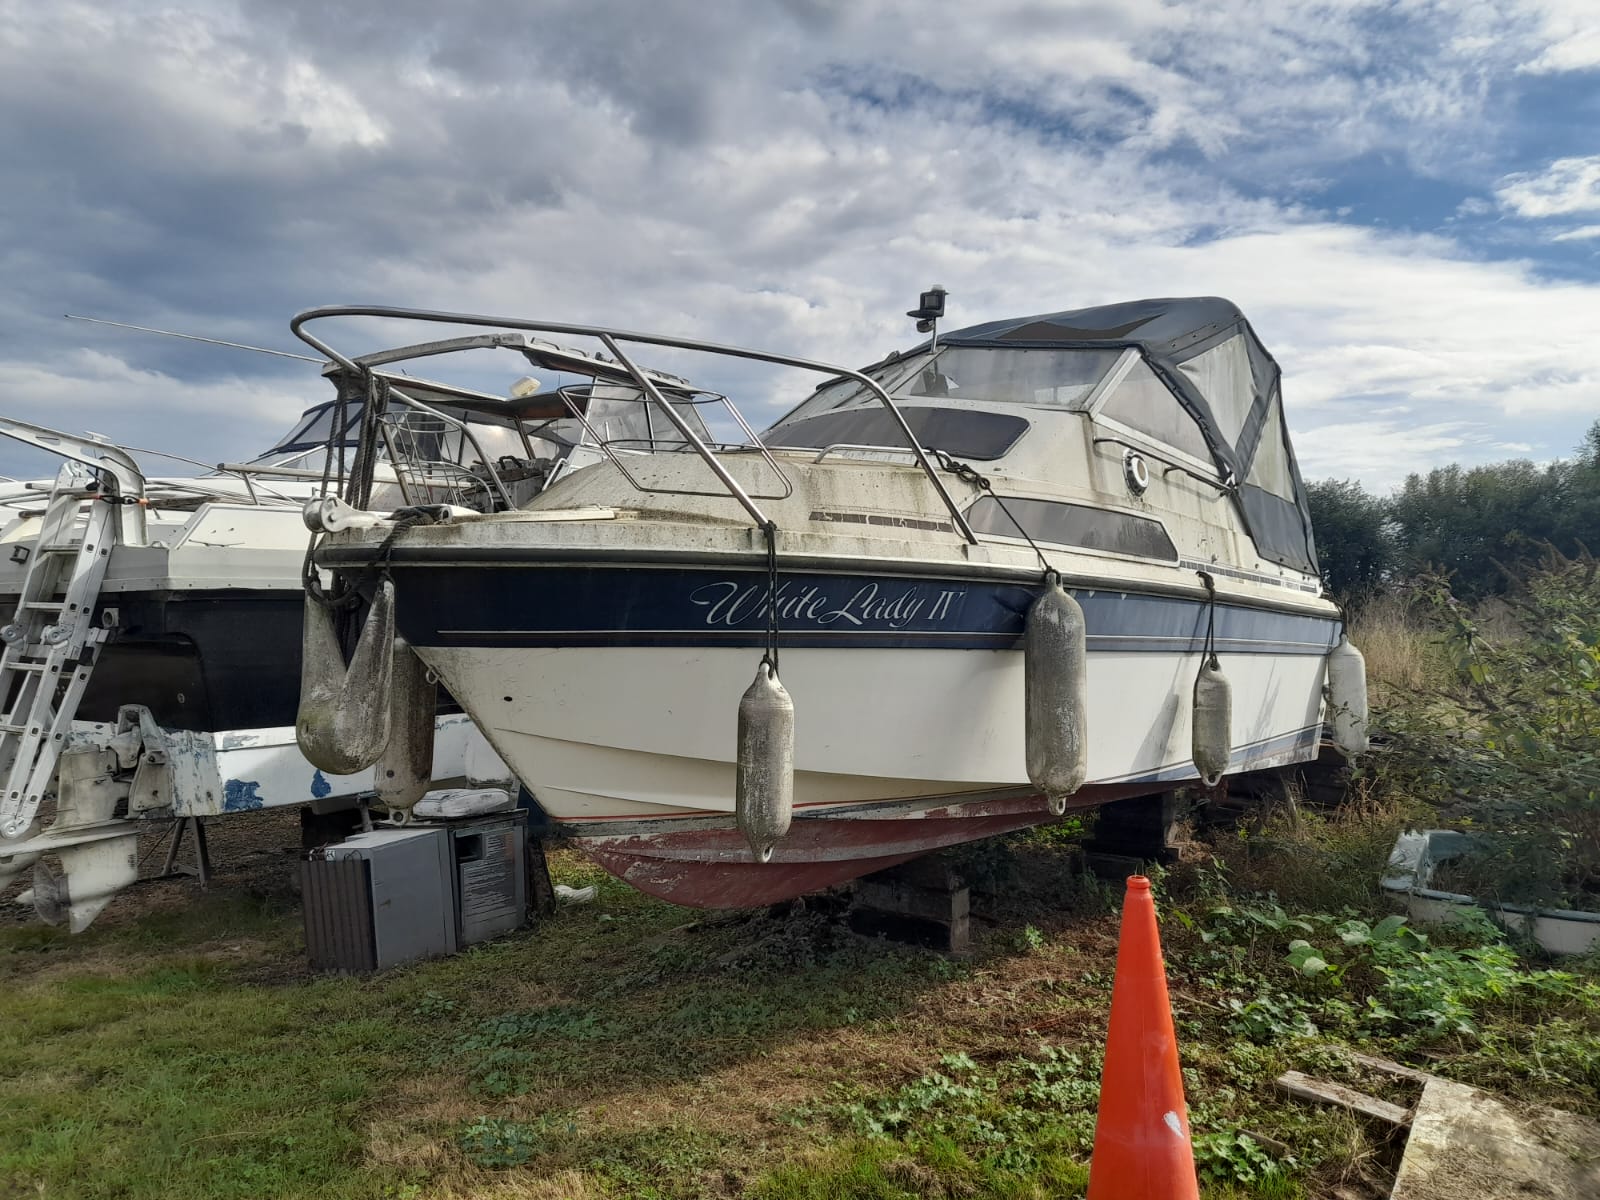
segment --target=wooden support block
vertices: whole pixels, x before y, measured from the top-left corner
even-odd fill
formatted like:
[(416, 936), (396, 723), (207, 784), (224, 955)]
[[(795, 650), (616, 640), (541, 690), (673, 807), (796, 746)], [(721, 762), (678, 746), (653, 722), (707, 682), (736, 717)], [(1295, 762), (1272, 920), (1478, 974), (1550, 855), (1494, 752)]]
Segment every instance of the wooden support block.
[(553, 914), (556, 907), (555, 895), (546, 859), (544, 841), (530, 832), (525, 839), (525, 851), (527, 914), (529, 923), (534, 923)]
[(910, 873), (898, 868), (874, 874), (857, 882), (849, 920), (852, 928), (861, 933), (963, 955), (970, 946), (970, 892), (947, 867), (937, 865)]
[(948, 924), (958, 920), (964, 920), (970, 915), (970, 892), (965, 886), (949, 892), (903, 885), (887, 885), (869, 880), (861, 880), (856, 888), (855, 901), (858, 906), (906, 916), (920, 917)]
[(1174, 790), (1163, 793), (1126, 799), (1103, 805), (1097, 810), (1091, 839), (1085, 846), (1093, 861), (1095, 857), (1124, 858), (1140, 863), (1169, 863), (1176, 860), (1177, 854), (1172, 842), (1175, 827), (1185, 814), (1186, 808)]
[(904, 944), (921, 946), (955, 955), (964, 955), (970, 950), (970, 923), (967, 917), (948, 923), (867, 908), (853, 908), (849, 916), (850, 927), (857, 933), (871, 937), (881, 937)]
[(1300, 1072), (1291, 1070), (1278, 1078), (1277, 1085), (1296, 1098), (1322, 1103), (1335, 1104), (1395, 1126), (1404, 1126), (1410, 1123), (1409, 1110), (1336, 1083), (1313, 1079)]
[(908, 885), (935, 890), (952, 891), (965, 887), (967, 883), (947, 856), (933, 853), (863, 877), (863, 882)]
[(1087, 867), (1095, 876), (1105, 881), (1120, 884), (1131, 876), (1142, 874), (1148, 867), (1149, 859), (1125, 855), (1099, 852), (1092, 849), (1086, 849), (1084, 860)]

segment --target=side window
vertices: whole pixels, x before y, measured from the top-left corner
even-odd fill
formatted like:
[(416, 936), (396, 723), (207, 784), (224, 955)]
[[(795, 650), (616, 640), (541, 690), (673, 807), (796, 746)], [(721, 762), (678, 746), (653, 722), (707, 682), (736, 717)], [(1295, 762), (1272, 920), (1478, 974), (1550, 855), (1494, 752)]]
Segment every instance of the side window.
[(1199, 427), (1177, 398), (1142, 358), (1111, 391), (1100, 410), (1102, 415), (1147, 435), (1206, 463), (1212, 462), (1211, 455)]
[(1005, 497), (1004, 508), (995, 498), (986, 496), (973, 503), (965, 515), (976, 533), (1017, 538), (1018, 522), (1031, 538), (1049, 544), (1075, 546), (1168, 561), (1178, 558), (1174, 544), (1159, 521), (1120, 512), (1067, 503), (1016, 497)]

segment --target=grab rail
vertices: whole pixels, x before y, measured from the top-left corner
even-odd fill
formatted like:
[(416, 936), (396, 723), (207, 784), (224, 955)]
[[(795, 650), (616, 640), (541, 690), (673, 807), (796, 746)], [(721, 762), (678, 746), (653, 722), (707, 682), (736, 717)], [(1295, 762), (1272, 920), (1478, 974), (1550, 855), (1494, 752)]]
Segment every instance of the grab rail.
[(900, 454), (904, 455), (913, 453), (909, 448), (867, 444), (835, 443), (822, 449), (812, 460), (813, 464), (821, 463), (831, 454), (842, 451)]
[(1165, 468), (1163, 475), (1178, 471), (1225, 494), (1236, 490), (1238, 484), (1230, 480), (1214, 479), (1203, 475), (1182, 464), (1173, 461), (1138, 444), (1117, 437), (1101, 436), (1092, 439), (1092, 445), (1110, 444), (1117, 445), (1163, 464)]
[[(890, 414), (963, 538), (974, 545), (979, 542), (900, 410), (879, 383), (863, 373), (814, 360), (670, 336), (617, 330), (605, 327), (383, 306), (340, 305), (319, 307), (297, 314), (289, 324), (294, 336), (358, 376), (368, 372), (358, 361), (347, 357), (304, 328), (311, 321), (345, 317), (412, 320), (443, 324), (473, 325), (598, 339), (652, 402), (656, 404), (732, 496), (761, 528), (772, 525), (759, 505), (728, 472), (711, 449), (667, 402), (649, 374), (639, 369), (617, 343), (624, 341), (770, 363), (857, 381), (871, 390)], [(412, 405), (426, 409), (426, 405), (412, 399)], [(391, 394), (399, 394), (391, 381)]]

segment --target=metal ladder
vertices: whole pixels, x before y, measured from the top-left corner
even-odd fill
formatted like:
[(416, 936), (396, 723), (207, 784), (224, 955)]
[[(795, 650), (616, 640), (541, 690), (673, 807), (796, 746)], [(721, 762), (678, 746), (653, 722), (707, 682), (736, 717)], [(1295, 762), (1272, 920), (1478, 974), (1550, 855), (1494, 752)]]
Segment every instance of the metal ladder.
[[(27, 832), (45, 792), (53, 789), (55, 768), (95, 662), (109, 631), (91, 623), (116, 531), (118, 496), (103, 496), (91, 472), (75, 461), (62, 464), (42, 515), (40, 531), (32, 543), (18, 542), (13, 558), (26, 554), (26, 568), (13, 620), (0, 629), (0, 706), (0, 838), (16, 838)], [(86, 518), (80, 535), (78, 528), (80, 515)]]
[[(43, 510), (40, 532), (31, 545), (17, 542), (12, 555), (26, 554), (24, 578), (15, 615), (0, 633), (4, 646), (0, 658), (0, 857), (10, 842), (29, 836), (42, 795), (53, 786), (55, 769), (93, 665), (109, 631), (91, 626), (93, 613), (113, 544), (142, 545), (146, 542), (145, 480), (129, 453), (95, 434), (73, 435), (8, 417), (0, 417), (0, 435), (65, 459)], [(80, 515), (86, 519), (81, 538), (76, 530)]]

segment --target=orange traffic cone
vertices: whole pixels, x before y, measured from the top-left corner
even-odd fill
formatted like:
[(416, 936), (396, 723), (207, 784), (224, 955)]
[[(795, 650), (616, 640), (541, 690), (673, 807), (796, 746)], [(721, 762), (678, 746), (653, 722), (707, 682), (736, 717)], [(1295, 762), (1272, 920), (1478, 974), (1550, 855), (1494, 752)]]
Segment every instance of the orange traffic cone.
[(1198, 1200), (1198, 1187), (1170, 1006), (1149, 879), (1133, 875), (1127, 885), (1087, 1200)]

